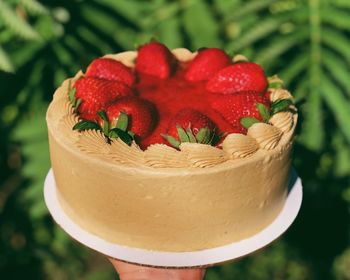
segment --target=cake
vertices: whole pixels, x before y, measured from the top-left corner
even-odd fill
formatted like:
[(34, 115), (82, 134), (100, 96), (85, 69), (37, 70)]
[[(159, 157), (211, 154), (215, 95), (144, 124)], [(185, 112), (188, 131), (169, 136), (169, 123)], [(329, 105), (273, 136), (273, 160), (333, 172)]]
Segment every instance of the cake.
[(278, 216), (286, 201), (291, 163), (291, 151), (297, 115), (291, 94), (283, 86), (283, 82), (276, 76), (267, 78), (262, 68), (241, 55), (231, 58), (223, 51), (215, 48), (201, 49), (196, 52), (181, 48), (170, 51), (159, 42), (153, 41), (136, 50), (107, 55), (92, 62), (84, 74), (81, 70), (72, 78), (67, 79), (56, 91), (47, 111), (47, 120), (51, 160), (59, 202), (66, 214), (83, 229), (109, 242), (129, 247), (156, 251), (179, 252), (197, 251), (221, 246), (251, 237), (265, 228)]

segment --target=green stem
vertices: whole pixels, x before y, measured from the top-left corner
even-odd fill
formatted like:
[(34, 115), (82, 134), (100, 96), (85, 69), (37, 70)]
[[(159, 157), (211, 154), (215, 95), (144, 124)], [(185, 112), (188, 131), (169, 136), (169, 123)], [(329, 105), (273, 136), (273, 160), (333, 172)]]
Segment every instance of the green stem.
[(321, 29), (320, 6), (320, 0), (309, 0), (310, 24), (310, 64), (309, 68), (310, 80), (310, 91), (307, 107), (307, 118), (305, 122), (305, 130), (304, 136), (305, 144), (310, 148), (314, 150), (319, 150), (322, 146), (324, 137), (324, 133), (321, 128), (322, 122), (322, 107), (320, 90), (321, 91), (320, 85), (321, 81), (320, 79), (322, 72), (320, 65), (321, 65)]

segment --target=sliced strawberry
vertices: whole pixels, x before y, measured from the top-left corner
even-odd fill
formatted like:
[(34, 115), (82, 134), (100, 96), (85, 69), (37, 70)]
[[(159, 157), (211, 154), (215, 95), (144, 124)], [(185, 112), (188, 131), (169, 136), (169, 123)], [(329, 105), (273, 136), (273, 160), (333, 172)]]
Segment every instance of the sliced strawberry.
[(131, 87), (132, 87), (135, 81), (135, 77), (133, 71), (129, 68), (120, 62), (113, 59), (105, 58), (98, 58), (94, 60), (88, 67), (86, 72), (86, 76), (101, 78), (122, 82)]
[(207, 48), (205, 49), (199, 50), (197, 55), (191, 62), (187, 71), (185, 75), (185, 79), (192, 82), (207, 80), (213, 76), (217, 72), (223, 68), (231, 64), (231, 60), (229, 56), (222, 50), (217, 48)]
[(178, 112), (170, 122), (168, 126), (166, 134), (161, 135), (172, 145), (177, 148), (183, 142), (213, 144), (217, 139), (215, 134), (216, 126), (207, 116), (196, 110), (189, 108), (184, 108)]
[(97, 111), (98, 112), (105, 109), (108, 104), (123, 96), (130, 96), (134, 94), (132, 90), (125, 84), (120, 82), (97, 78), (91, 77), (84, 77), (78, 80), (77, 80), (74, 86), (75, 90), (75, 99), (80, 101), (77, 110), (81, 118), (88, 120), (94, 121), (98, 119)]
[(242, 122), (242, 118), (244, 118), (259, 121), (266, 121), (269, 117), (270, 102), (266, 96), (262, 95), (258, 95), (254, 92), (242, 92), (232, 95), (222, 96), (214, 100), (211, 105), (213, 109), (217, 112), (229, 123), (241, 133), (245, 134), (247, 131), (246, 127), (243, 126)]
[(206, 89), (210, 92), (214, 93), (225, 94), (233, 94), (239, 92), (246, 91), (255, 92), (256, 94), (260, 94), (264, 93), (268, 85), (267, 78), (261, 66), (255, 63), (249, 62), (239, 62), (224, 68), (215, 74), (207, 83)]
[(166, 46), (160, 43), (155, 41), (150, 41), (152, 42), (146, 44), (142, 46), (138, 49), (138, 54), (135, 67), (137, 71), (146, 74), (158, 77), (163, 79), (168, 78), (171, 74), (176, 64), (176, 60), (174, 56)]
[(116, 127), (119, 118), (122, 112), (127, 116), (127, 124), (125, 124), (125, 130), (130, 131), (137, 136), (142, 139), (149, 135), (152, 131), (155, 125), (157, 116), (155, 106), (150, 102), (146, 100), (139, 98), (135, 96), (130, 96), (121, 98), (107, 106), (106, 110), (106, 114), (109, 121), (109, 128), (112, 129)]

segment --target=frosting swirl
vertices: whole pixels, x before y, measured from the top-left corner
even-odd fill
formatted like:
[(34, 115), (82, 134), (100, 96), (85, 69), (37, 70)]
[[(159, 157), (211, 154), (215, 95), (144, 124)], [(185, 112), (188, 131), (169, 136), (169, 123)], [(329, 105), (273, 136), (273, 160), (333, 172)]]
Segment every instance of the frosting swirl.
[(248, 130), (248, 131), (247, 135), (253, 137), (258, 143), (260, 148), (267, 150), (274, 149), (278, 144), (282, 136), (283, 132), (278, 128), (268, 124), (264, 123), (254, 123)]
[(257, 151), (259, 147), (257, 141), (253, 138), (252, 137), (241, 134), (237, 134), (233, 133), (235, 134), (229, 134), (225, 139), (222, 144), (222, 147), (224, 151), (228, 154), (230, 158), (234, 159), (247, 157), (251, 155)]

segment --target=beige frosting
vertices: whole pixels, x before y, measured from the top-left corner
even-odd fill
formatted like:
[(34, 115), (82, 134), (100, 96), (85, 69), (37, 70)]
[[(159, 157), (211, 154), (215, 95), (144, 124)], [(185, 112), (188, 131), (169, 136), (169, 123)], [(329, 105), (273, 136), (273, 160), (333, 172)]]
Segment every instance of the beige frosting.
[[(222, 144), (222, 149), (202, 144), (182, 143), (179, 151), (161, 144), (152, 145), (144, 152), (134, 143), (130, 146), (117, 139), (108, 144), (101, 133), (96, 131), (77, 132), (71, 129), (77, 119), (67, 101), (68, 80), (56, 91), (47, 113), (51, 161), (55, 177), (59, 199), (64, 209), (73, 220), (85, 229), (111, 242), (127, 246), (159, 251), (189, 251), (206, 249), (237, 241), (250, 236), (263, 229), (277, 216), (285, 201), (290, 163), (291, 142), (296, 121), (296, 113), (288, 123), (281, 114), (280, 121), (272, 120), (271, 124), (255, 123), (248, 131), (248, 135), (229, 134)], [(134, 63), (137, 53), (133, 51), (109, 56), (130, 66)], [(184, 61), (190, 59), (195, 55), (184, 49), (173, 50), (179, 59)], [(81, 76), (81, 71), (72, 80), (73, 82)]]
[(259, 148), (257, 141), (253, 138), (249, 136), (241, 134), (237, 134), (233, 133), (226, 136), (226, 137), (222, 144), (223, 151), (225, 151), (232, 159), (248, 157), (249, 156), (256, 152)]

